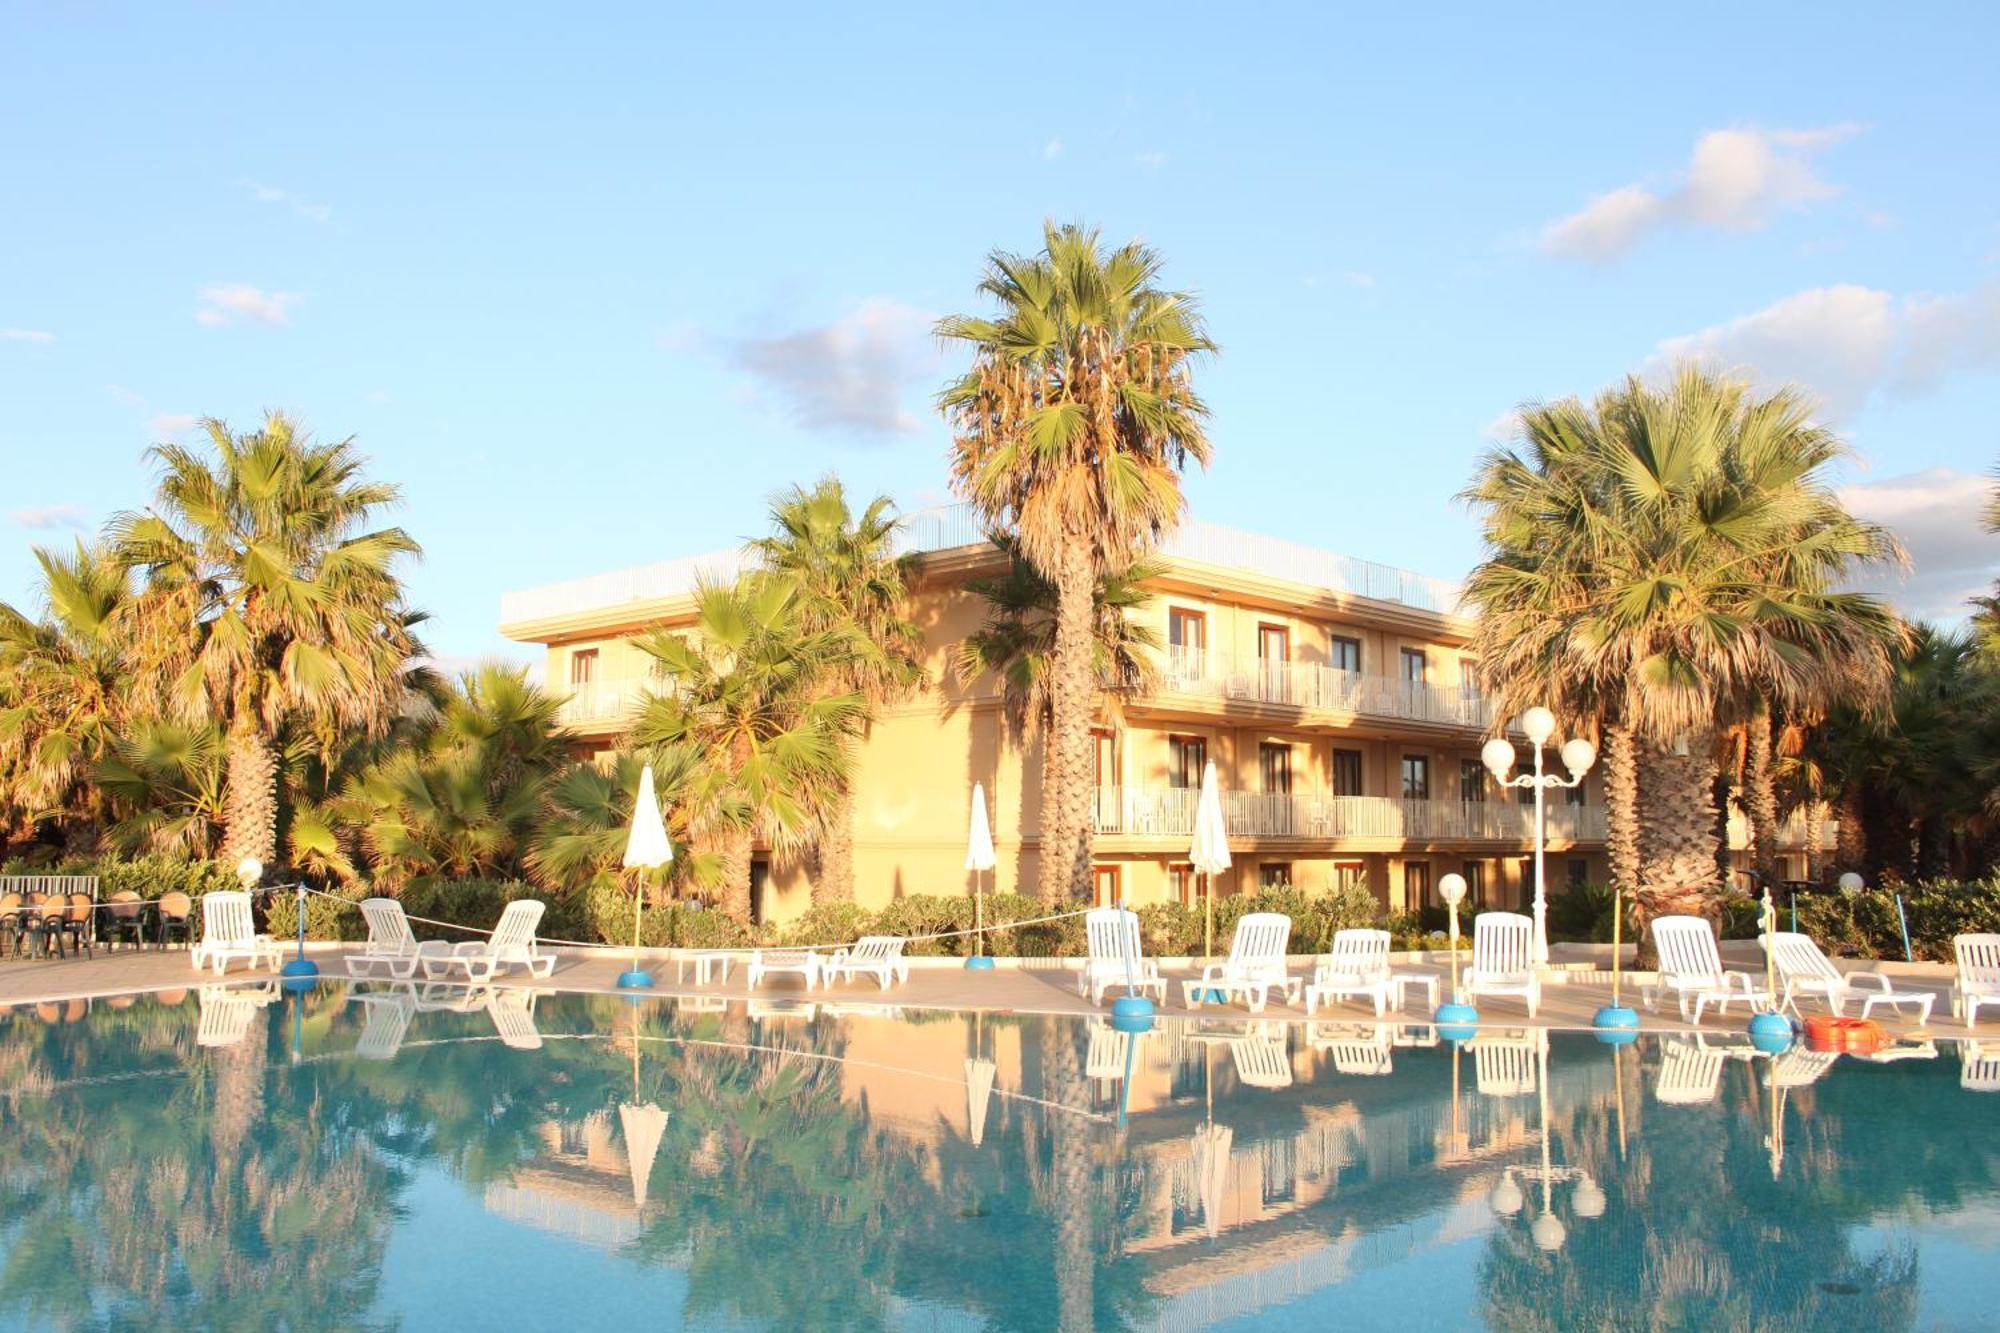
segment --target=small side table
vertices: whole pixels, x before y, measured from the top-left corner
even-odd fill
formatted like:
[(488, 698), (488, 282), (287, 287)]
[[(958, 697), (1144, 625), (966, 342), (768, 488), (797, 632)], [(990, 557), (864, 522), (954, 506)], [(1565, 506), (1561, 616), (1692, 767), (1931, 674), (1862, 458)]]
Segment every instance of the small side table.
[(1403, 971), (1390, 974), (1393, 987), (1394, 1007), (1401, 1012), (1406, 1006), (1406, 991), (1412, 987), (1422, 987), (1425, 991), (1427, 1002), (1432, 1010), (1436, 1010), (1439, 993), (1439, 978), (1435, 973)]
[(730, 951), (716, 950), (686, 951), (676, 955), (676, 983), (683, 979), (685, 967), (691, 963), (694, 967), (696, 984), (709, 985), (711, 970), (719, 967), (722, 981), (727, 982), (733, 955)]

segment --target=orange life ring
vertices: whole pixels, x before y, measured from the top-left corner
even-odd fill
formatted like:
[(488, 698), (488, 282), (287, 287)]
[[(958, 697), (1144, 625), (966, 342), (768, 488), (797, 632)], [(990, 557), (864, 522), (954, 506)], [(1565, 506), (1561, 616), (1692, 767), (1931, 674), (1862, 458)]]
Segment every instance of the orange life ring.
[(1816, 1015), (1807, 1019), (1805, 1025), (1808, 1046), (1815, 1051), (1866, 1054), (1879, 1050), (1886, 1036), (1879, 1025), (1872, 1020)]

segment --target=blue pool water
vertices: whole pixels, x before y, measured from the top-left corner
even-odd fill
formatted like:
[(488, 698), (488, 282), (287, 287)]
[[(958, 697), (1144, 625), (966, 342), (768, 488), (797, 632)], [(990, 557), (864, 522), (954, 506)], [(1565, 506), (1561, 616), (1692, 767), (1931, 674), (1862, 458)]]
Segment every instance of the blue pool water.
[(1939, 1329), (2000, 1327), (2000, 1091), (2000, 1045), (1909, 1044), (1887, 1061), (1756, 1055), (1735, 1039), (1648, 1038), (1618, 1050), (1584, 1035), (1489, 1031), (1460, 1049), (1419, 1028), (1173, 1020), (1132, 1041), (1091, 1020), (799, 1006), (698, 1011), (668, 1002), (323, 986), (301, 999), (242, 988), (30, 1008), (0, 1017), (0, 1325), (9, 1328), (574, 1328), (632, 1319), (648, 1327), (791, 1329), (1459, 1329)]

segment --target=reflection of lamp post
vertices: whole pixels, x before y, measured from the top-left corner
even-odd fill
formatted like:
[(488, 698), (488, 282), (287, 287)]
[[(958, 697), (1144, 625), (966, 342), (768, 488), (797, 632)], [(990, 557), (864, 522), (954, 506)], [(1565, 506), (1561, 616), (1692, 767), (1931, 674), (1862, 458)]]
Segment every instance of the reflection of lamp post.
[(1551, 1163), (1548, 1094), (1548, 1035), (1543, 1031), (1539, 1045), (1538, 1095), (1541, 1124), (1541, 1158), (1539, 1166), (1511, 1166), (1503, 1169), (1502, 1178), (1489, 1196), (1489, 1205), (1496, 1215), (1506, 1220), (1522, 1213), (1528, 1199), (1515, 1176), (1541, 1184), (1541, 1214), (1530, 1223), (1529, 1234), (1537, 1248), (1550, 1254), (1560, 1249), (1566, 1240), (1568, 1230), (1554, 1211), (1553, 1189), (1557, 1184), (1572, 1183), (1571, 1209), (1579, 1220), (1592, 1220), (1604, 1214), (1606, 1196), (1587, 1170), (1579, 1167), (1555, 1165)]
[(1545, 828), (1545, 792), (1552, 788), (1576, 788), (1597, 757), (1593, 744), (1580, 737), (1572, 738), (1560, 747), (1560, 758), (1570, 775), (1568, 779), (1544, 772), (1543, 749), (1555, 732), (1556, 716), (1546, 707), (1536, 706), (1525, 711), (1519, 723), (1534, 752), (1533, 772), (1510, 778), (1516, 757), (1513, 744), (1504, 737), (1493, 737), (1482, 749), (1482, 760), (1500, 786), (1534, 791), (1534, 825), (1533, 832), (1535, 893), (1533, 905), (1534, 931), (1531, 962), (1545, 966), (1549, 958), (1546, 929)]
[(1467, 891), (1467, 883), (1460, 874), (1452, 873), (1442, 877), (1438, 884), (1438, 893), (1445, 901), (1448, 911), (1451, 976), (1451, 991), (1449, 1001), (1438, 1008), (1433, 1020), (1440, 1025), (1449, 1025), (1459, 1031), (1440, 1033), (1455, 1042), (1473, 1036), (1470, 1028), (1478, 1022), (1477, 1009), (1465, 1001), (1459, 983), (1458, 938), (1458, 908)]

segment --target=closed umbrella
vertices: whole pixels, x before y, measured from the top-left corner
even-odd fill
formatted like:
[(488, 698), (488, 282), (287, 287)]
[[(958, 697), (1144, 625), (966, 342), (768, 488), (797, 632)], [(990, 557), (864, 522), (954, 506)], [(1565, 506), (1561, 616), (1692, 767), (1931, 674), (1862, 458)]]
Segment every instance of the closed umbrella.
[(650, 1175), (669, 1116), (668, 1111), (650, 1102), (639, 1104), (639, 1046), (635, 1012), (632, 1039), (633, 1063), (633, 1101), (619, 1106), (619, 1119), (625, 1142), (633, 1192), (635, 1211), (642, 1211), (645, 1206)]
[(653, 984), (652, 976), (641, 969), (639, 956), (644, 895), (644, 873), (672, 862), (673, 854), (656, 795), (652, 768), (649, 764), (644, 767), (623, 859), (623, 867), (639, 872), (635, 889), (634, 943), (631, 969), (619, 976), (617, 984), (622, 988), (647, 988)]
[(994, 1061), (984, 1058), (969, 1058), (964, 1062), (970, 1138), (974, 1146), (982, 1145), (991, 1093), (997, 1071)]
[(1211, 1239), (1217, 1235), (1223, 1201), (1226, 1189), (1233, 1137), (1232, 1128), (1210, 1122), (1204, 1124), (1193, 1133), (1193, 1151), (1198, 1195), (1202, 1205), (1205, 1232)]
[(1213, 916), (1212, 909), (1212, 876), (1228, 869), (1232, 863), (1215, 766), (1212, 760), (1205, 764), (1194, 822), (1190, 858), (1193, 869), (1204, 876), (1204, 903), (1205, 911), (1204, 950), (1205, 960), (1212, 955)]
[(991, 967), (991, 961), (986, 957), (983, 942), (983, 874), (995, 868), (997, 860), (992, 838), (983, 783), (976, 782), (972, 792), (970, 820), (965, 868), (975, 873), (975, 953), (966, 965), (972, 968)]

